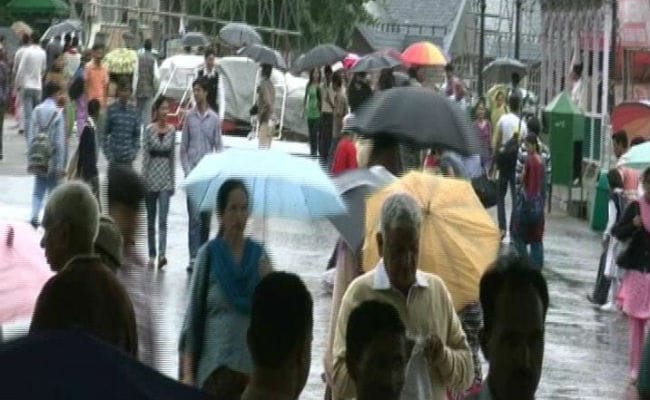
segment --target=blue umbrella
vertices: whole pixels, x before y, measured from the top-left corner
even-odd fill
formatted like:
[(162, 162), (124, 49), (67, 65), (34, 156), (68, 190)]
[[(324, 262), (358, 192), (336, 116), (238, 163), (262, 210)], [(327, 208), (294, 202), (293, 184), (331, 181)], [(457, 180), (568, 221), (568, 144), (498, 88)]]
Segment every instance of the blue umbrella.
[(214, 210), (219, 187), (227, 180), (233, 178), (243, 180), (249, 190), (252, 202), (252, 213), (257, 215), (296, 218), (317, 218), (345, 213), (346, 209), (333, 182), (314, 160), (290, 155), (276, 150), (254, 150), (230, 149), (223, 152), (206, 155), (188, 176), (184, 184), (191, 201), (198, 205), (201, 210), (208, 211)]

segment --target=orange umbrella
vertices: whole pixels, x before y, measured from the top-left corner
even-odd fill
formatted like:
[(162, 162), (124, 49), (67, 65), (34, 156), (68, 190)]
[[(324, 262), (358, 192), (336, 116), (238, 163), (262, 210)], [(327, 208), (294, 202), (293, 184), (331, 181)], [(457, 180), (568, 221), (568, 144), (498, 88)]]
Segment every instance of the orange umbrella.
[(448, 60), (440, 48), (432, 43), (430, 42), (424, 41), (415, 43), (408, 47), (402, 54), (402, 60), (406, 63), (419, 66), (443, 66), (447, 64)]

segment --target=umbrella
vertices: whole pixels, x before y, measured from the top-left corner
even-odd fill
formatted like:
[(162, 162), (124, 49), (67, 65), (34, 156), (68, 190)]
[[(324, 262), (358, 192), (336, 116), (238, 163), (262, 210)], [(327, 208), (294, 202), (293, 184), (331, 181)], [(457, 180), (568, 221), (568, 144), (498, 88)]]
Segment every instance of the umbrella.
[(347, 213), (342, 215), (330, 216), (329, 219), (339, 232), (352, 251), (360, 250), (364, 236), (364, 225), (366, 201), (367, 197), (380, 188), (393, 182), (397, 179), (382, 166), (376, 166), (369, 169), (359, 169), (350, 171), (334, 178), (334, 182), (347, 207)]
[(353, 68), (360, 59), (360, 56), (354, 53), (349, 53), (342, 62), (345, 69), (349, 70), (349, 69)]
[(337, 62), (342, 61), (350, 54), (338, 46), (331, 44), (323, 44), (315, 47), (296, 60), (296, 70), (301, 71), (309, 71), (313, 69), (332, 65)]
[(366, 217), (365, 242), (363, 248), (363, 269), (367, 271), (375, 267), (380, 258), (375, 238), (380, 221), (382, 204), (392, 194), (405, 192), (411, 195), (423, 210), (423, 223), (421, 227), (419, 269), (439, 276), (445, 283), (451, 294), (456, 311), (460, 311), (468, 304), (478, 300), (480, 279), (485, 271), (497, 258), (500, 245), (500, 234), (498, 228), (477, 197), (470, 183), (463, 180), (451, 179), (420, 172), (411, 172), (396, 182), (374, 194), (367, 200)]
[(19, 15), (42, 16), (50, 18), (56, 17), (67, 16), (70, 14), (70, 7), (66, 1), (62, 0), (49, 0), (45, 1), (41, 0), (12, 0), (5, 6), (8, 11), (15, 15)]
[(624, 130), (628, 135), (630, 141), (637, 136), (647, 137), (650, 132), (650, 102), (646, 101), (641, 101), (637, 102), (627, 102), (619, 104), (613, 109), (611, 118), (612, 120), (612, 132), (618, 132)]
[(257, 215), (296, 218), (322, 217), (345, 213), (345, 207), (332, 181), (314, 160), (295, 156), (276, 150), (253, 150), (229, 149), (224, 152), (205, 156), (187, 178), (185, 184), (186, 190), (191, 200), (203, 210), (207, 211), (214, 210), (218, 189), (227, 179), (236, 178), (244, 180), (252, 198), (252, 212)]
[(0, 364), (4, 366), (2, 390), (3, 398), (20, 399), (51, 399), (58, 398), (72, 400), (90, 399), (101, 400), (161, 400), (184, 399), (189, 400), (210, 399), (210, 396), (167, 377), (111, 346), (77, 330), (57, 331), (34, 334), (3, 344), (0, 348)]
[(445, 66), (448, 62), (447, 58), (438, 46), (426, 41), (422, 42), (418, 42), (411, 45), (402, 53), (402, 61), (409, 64), (420, 66)]
[(356, 116), (358, 130), (365, 136), (390, 135), (400, 141), (409, 142), (418, 146), (429, 148), (438, 146), (451, 149), (465, 155), (478, 154), (479, 150), (478, 138), (473, 128), (467, 112), (441, 94), (435, 92), (425, 88), (407, 87), (397, 87), (382, 92), (372, 97), (358, 112)]
[(219, 32), (219, 38), (227, 44), (235, 48), (239, 48), (254, 44), (262, 44), (263, 40), (257, 31), (251, 26), (245, 23), (237, 23), (233, 22), (225, 25)]
[(513, 73), (517, 73), (522, 77), (526, 74), (527, 68), (525, 64), (515, 59), (505, 57), (501, 58), (497, 58), (486, 66), (483, 70), (484, 79), (494, 82), (510, 82)]
[(40, 238), (30, 225), (23, 223), (1, 223), (0, 228), (0, 324), (31, 316), (34, 308), (36, 299), (45, 283), (52, 275), (40, 244)]
[(620, 159), (616, 165), (620, 167), (622, 166), (639, 170), (643, 170), (650, 166), (650, 142), (647, 142), (631, 147)]
[(203, 33), (199, 32), (190, 32), (185, 34), (182, 38), (182, 46), (187, 47), (187, 46), (194, 47), (206, 47), (210, 45), (210, 41)]
[(103, 63), (108, 69), (110, 73), (117, 74), (130, 74), (134, 73), (137, 65), (138, 58), (137, 51), (126, 48), (118, 48), (108, 53), (104, 58)]
[(255, 44), (243, 48), (238, 51), (239, 55), (245, 56), (261, 64), (271, 65), (275, 68), (282, 69), (286, 69), (286, 63), (280, 52), (263, 45)]
[(41, 41), (50, 40), (56, 36), (60, 36), (62, 37), (66, 34), (76, 32), (80, 32), (83, 30), (81, 20), (69, 19), (67, 20), (52, 26), (46, 30), (42, 37), (41, 36)]
[(367, 72), (376, 70), (391, 69), (396, 67), (402, 65), (401, 59), (395, 59), (392, 55), (378, 53), (374, 53), (369, 55), (365, 56), (359, 60), (351, 70), (353, 72)]
[(22, 21), (17, 21), (11, 25), (11, 30), (19, 37), (20, 37), (25, 34), (30, 35), (31, 35), (33, 31), (31, 27), (24, 22)]

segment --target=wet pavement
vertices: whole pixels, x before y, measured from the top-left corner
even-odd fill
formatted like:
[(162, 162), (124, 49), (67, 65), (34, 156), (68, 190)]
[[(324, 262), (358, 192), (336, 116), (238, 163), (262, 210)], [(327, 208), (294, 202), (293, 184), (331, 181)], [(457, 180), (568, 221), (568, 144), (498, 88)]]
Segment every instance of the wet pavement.
[[(603, 313), (594, 309), (586, 300), (585, 295), (592, 287), (600, 250), (600, 234), (590, 231), (586, 222), (567, 217), (555, 207), (554, 213), (547, 217), (545, 243), (546, 266), (543, 271), (549, 282), (550, 307), (547, 319), (546, 345), (543, 375), (537, 399), (624, 399), (627, 381), (627, 324), (624, 317), (615, 313)], [(328, 221), (303, 221), (271, 219), (266, 221), (265, 235), (261, 238), (269, 249), (276, 269), (287, 270), (299, 274), (307, 284), (315, 300), (315, 323), (312, 366), (308, 383), (300, 399), (313, 400), (323, 399), (324, 387), (321, 378), (323, 353), (328, 329), (331, 298), (323, 288), (322, 276), (337, 237), (336, 231)], [(163, 272), (152, 272), (152, 277), (160, 289), (156, 303), (161, 305), (157, 342), (161, 372), (176, 378), (178, 366), (177, 341), (185, 309), (189, 280), (186, 268), (188, 259), (187, 246), (187, 215), (184, 191), (178, 189), (172, 199), (169, 218), (168, 258), (169, 264)], [(5, 160), (0, 162), (0, 220), (28, 221), (30, 214), (32, 178), (24, 173), (24, 139), (9, 128), (5, 133)], [(10, 337), (23, 334), (26, 322), (5, 326), (5, 336)], [(284, 145), (288, 152), (301, 152), (306, 145)], [(261, 221), (252, 221), (250, 230), (259, 232)], [(146, 255), (146, 242), (143, 235), (138, 244)], [(14, 125), (13, 121), (7, 119), (5, 127)], [(231, 141), (233, 146), (240, 146), (242, 141)], [(496, 219), (496, 210), (491, 210)]]

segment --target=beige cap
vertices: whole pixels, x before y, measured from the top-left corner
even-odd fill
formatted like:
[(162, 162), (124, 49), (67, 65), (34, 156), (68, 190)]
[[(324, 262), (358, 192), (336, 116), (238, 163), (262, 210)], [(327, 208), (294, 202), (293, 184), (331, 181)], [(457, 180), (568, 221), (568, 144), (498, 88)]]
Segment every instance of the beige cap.
[(98, 233), (95, 243), (95, 252), (102, 256), (103, 260), (110, 264), (108, 267), (115, 270), (121, 266), (123, 259), (123, 243), (122, 236), (115, 222), (108, 216), (103, 215), (100, 218)]

